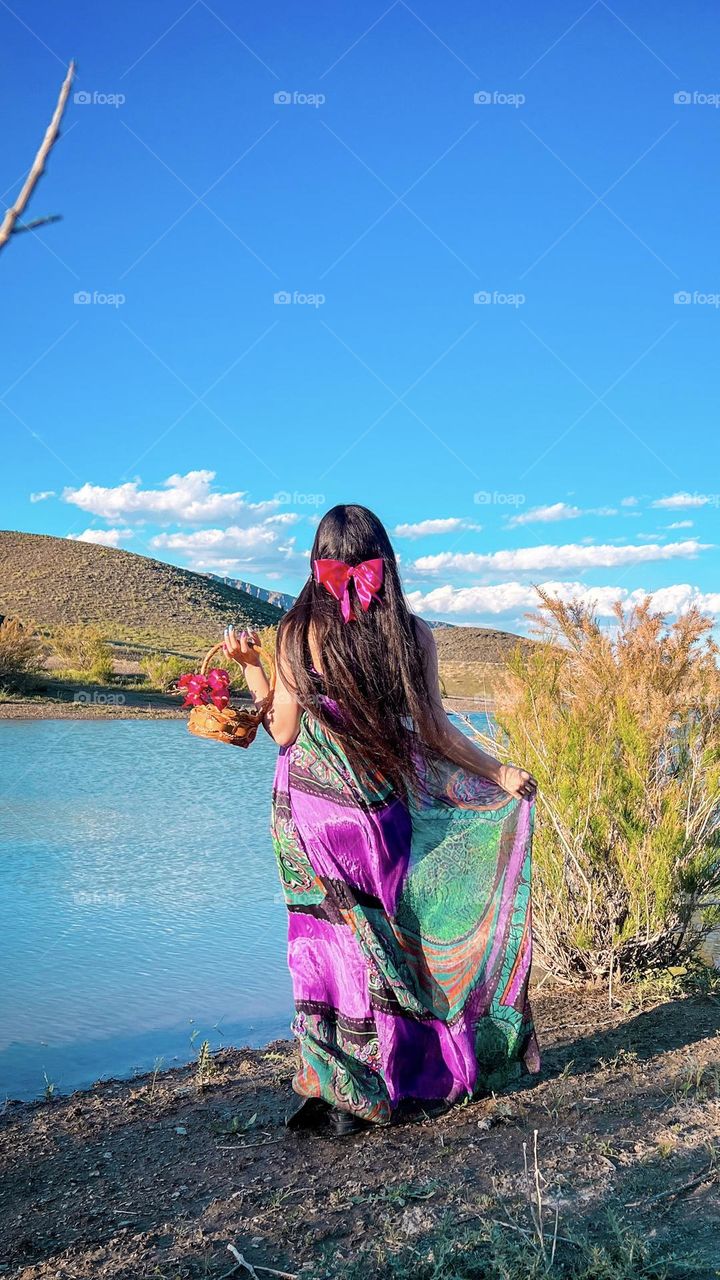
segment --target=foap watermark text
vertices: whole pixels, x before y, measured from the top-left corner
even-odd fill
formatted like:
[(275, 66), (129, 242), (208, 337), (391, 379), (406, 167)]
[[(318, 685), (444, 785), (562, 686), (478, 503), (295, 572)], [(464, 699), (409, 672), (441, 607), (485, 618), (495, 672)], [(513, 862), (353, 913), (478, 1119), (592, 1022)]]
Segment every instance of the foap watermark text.
[(279, 491), (273, 495), (273, 500), (280, 505), (313, 506), (321, 506), (325, 504), (326, 499), (324, 494), (320, 493), (315, 493), (295, 491)]
[(81, 90), (75, 92), (73, 96), (74, 103), (80, 105), (93, 105), (110, 106), (118, 108), (124, 105), (126, 101), (126, 96), (122, 93), (110, 93), (98, 91), (94, 91)]
[(121, 693), (105, 692), (90, 690), (79, 690), (74, 694), (73, 701), (80, 704), (102, 706), (124, 706), (126, 701), (125, 695)]
[(126, 901), (126, 895), (117, 891), (107, 890), (77, 890), (72, 893), (73, 902), (79, 906), (96, 906), (100, 907), (111, 906), (123, 906)]
[(674, 93), (673, 100), (675, 105), (695, 105), (710, 106), (717, 109), (720, 105), (720, 93), (716, 92), (704, 92), (695, 90), (693, 91), (682, 90)]
[(526, 501), (526, 494), (494, 491), (476, 491), (473, 496), (474, 503), (478, 505), (491, 505), (517, 507), (524, 505)]
[(305, 293), (298, 291), (278, 291), (274, 293), (274, 305), (296, 305), (309, 306), (317, 308), (323, 305), (326, 300), (326, 296), (321, 293)]
[(491, 91), (485, 90), (474, 92), (473, 99), (475, 105), (495, 105), (510, 106), (517, 109), (525, 104), (526, 100), (525, 94), (518, 92), (508, 92), (496, 90)]
[(274, 93), (273, 98), (274, 105), (293, 105), (308, 106), (318, 108), (325, 104), (326, 100), (326, 95), (322, 93), (298, 91), (278, 91)]
[(81, 290), (73, 293), (73, 303), (76, 305), (95, 305), (115, 307), (116, 308), (124, 305), (127, 296), (123, 293), (104, 292), (96, 290), (93, 291)]
[(474, 293), (473, 300), (476, 305), (493, 305), (508, 306), (517, 308), (525, 304), (526, 300), (526, 294), (511, 292), (507, 293), (495, 290), (496, 291), (478, 291)]
[(720, 293), (706, 293), (697, 291), (679, 291), (674, 293), (674, 305), (700, 305), (709, 306), (717, 308), (720, 304)]

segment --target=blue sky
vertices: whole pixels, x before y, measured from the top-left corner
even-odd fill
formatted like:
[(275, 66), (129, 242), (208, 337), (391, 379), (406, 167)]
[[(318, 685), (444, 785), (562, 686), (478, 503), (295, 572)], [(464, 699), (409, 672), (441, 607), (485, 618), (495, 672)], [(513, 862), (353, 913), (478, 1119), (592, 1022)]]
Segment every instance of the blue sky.
[(31, 216), (60, 212), (64, 221), (16, 238), (2, 254), (3, 297), (0, 413), (5, 463), (3, 527), (89, 539), (294, 592), (304, 580), (316, 516), (339, 500), (373, 507), (394, 532), (410, 600), (426, 616), (523, 630), (535, 583), (592, 599), (605, 617), (614, 601), (653, 591), (657, 607), (679, 611), (693, 601), (720, 615), (717, 569), (718, 457), (718, 135), (717, 10), (709, 4), (562, 2), (550, 6), (430, 2), (248, 6), (221, 0), (130, 0), (121, 6), (1, 0), (2, 78), (4, 203), (13, 199), (48, 121), (69, 58), (80, 69), (61, 138), (31, 205)]

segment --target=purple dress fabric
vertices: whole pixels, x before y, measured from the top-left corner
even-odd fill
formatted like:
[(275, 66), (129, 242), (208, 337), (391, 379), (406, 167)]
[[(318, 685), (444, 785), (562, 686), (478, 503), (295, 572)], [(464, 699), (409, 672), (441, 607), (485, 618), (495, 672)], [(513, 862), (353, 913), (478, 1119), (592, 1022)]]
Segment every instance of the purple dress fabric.
[(296, 1011), (292, 1027), (300, 1046), (301, 1064), (292, 1084), (298, 1094), (322, 1098), (369, 1121), (387, 1123), (401, 1099), (452, 1101), (498, 1088), (541, 1065), (527, 992), (532, 955), (530, 877), (534, 803), (512, 799), (494, 784), (445, 761), (424, 778), (420, 798), (406, 804), (377, 776), (354, 772), (340, 746), (312, 716), (304, 712), (297, 741), (279, 752), (273, 795), (272, 833), (288, 915), (288, 954)]

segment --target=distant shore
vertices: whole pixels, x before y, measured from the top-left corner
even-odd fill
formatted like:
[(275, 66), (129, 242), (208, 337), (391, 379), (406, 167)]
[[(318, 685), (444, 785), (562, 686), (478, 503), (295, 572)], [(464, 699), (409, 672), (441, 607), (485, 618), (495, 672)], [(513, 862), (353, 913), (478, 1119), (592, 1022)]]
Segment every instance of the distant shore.
[(161, 703), (155, 704), (150, 702), (140, 705), (128, 703), (108, 705), (104, 703), (40, 700), (36, 701), (11, 701), (0, 703), (0, 720), (26, 720), (49, 719), (67, 720), (150, 719), (185, 719), (188, 713), (180, 707), (170, 707)]
[[(112, 693), (101, 692), (82, 699), (73, 700), (61, 699), (16, 699), (0, 702), (0, 720), (35, 720), (39, 719), (78, 720), (131, 720), (186, 719), (189, 712), (161, 695), (154, 699), (151, 695)], [(464, 697), (460, 695), (443, 699), (446, 711), (465, 714), (469, 712), (482, 713), (491, 713), (495, 705), (489, 700), (477, 697)]]

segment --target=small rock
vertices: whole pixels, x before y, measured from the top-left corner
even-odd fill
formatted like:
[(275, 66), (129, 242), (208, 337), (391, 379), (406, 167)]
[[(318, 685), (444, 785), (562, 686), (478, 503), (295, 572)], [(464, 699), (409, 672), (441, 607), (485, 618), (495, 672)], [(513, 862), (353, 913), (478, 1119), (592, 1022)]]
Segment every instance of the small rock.
[(432, 1214), (420, 1206), (413, 1206), (406, 1209), (403, 1214), (400, 1225), (400, 1232), (407, 1237), (412, 1237), (430, 1231), (434, 1225), (434, 1219)]

